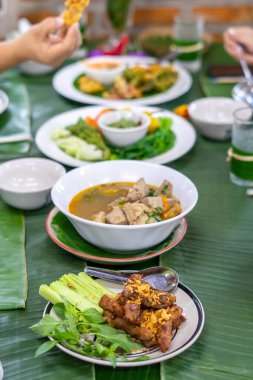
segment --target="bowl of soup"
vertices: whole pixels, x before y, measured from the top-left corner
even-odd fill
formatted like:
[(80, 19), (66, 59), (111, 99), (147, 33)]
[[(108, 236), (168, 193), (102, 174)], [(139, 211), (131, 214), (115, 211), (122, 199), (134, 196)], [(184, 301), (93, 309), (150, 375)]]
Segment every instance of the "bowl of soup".
[(121, 254), (145, 250), (160, 243), (167, 238), (182, 220), (195, 206), (198, 198), (198, 193), (196, 187), (190, 179), (181, 173), (168, 167), (149, 163), (127, 160), (102, 162), (80, 167), (69, 172), (60, 179), (54, 186), (51, 194), (53, 203), (69, 220), (80, 235), (90, 243), (103, 249)]
[(87, 76), (99, 82), (104, 85), (110, 85), (114, 83), (115, 78), (123, 72), (125, 68), (125, 63), (121, 60), (117, 59), (114, 57), (106, 56), (101, 57), (94, 57), (88, 58), (83, 61), (84, 66), (84, 70)]

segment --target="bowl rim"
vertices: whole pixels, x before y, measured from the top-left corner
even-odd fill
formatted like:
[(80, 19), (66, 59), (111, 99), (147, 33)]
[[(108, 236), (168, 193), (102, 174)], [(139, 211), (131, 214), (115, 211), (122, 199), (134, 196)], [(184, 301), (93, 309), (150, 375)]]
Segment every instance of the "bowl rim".
[[(85, 58), (82, 62), (86, 71), (88, 72), (88, 71), (96, 73), (112, 73), (124, 70), (126, 67), (126, 65), (124, 61), (117, 59), (117, 57), (113, 56), (100, 56), (96, 57), (91, 57)], [(99, 62), (113, 62), (117, 63), (117, 67), (113, 68), (95, 68), (89, 67), (89, 64)]]
[[(66, 174), (66, 170), (64, 166), (57, 162), (53, 160), (48, 159), (41, 157), (23, 157), (25, 158), (21, 158), (9, 160), (1, 164), (0, 165), (0, 177), (1, 179), (2, 172), (6, 167), (14, 165), (18, 163), (33, 162), (41, 162), (46, 163), (47, 167), (47, 171), (48, 170), (50, 166), (57, 167), (60, 169), (60, 178), (59, 175), (56, 179), (57, 182), (62, 176)], [(37, 194), (41, 192), (50, 190), (54, 186), (55, 182), (50, 185), (42, 187), (38, 189), (31, 189), (31, 191), (28, 190), (30, 189), (23, 190), (15, 189), (15, 191), (11, 188), (4, 186), (0, 183), (0, 191), (4, 191), (13, 194), (25, 195), (26, 194)]]
[(214, 121), (208, 121), (203, 118), (200, 117), (199, 114), (196, 114), (196, 105), (201, 105), (201, 103), (205, 103), (208, 104), (208, 102), (215, 103), (215, 102), (224, 101), (228, 102), (231, 104), (238, 105), (238, 108), (243, 106), (243, 103), (228, 97), (216, 97), (212, 96), (214, 97), (205, 97), (197, 99), (193, 101), (189, 104), (189, 114), (192, 119), (202, 123), (204, 123), (208, 125), (224, 125), (224, 126), (228, 125), (232, 125), (233, 121), (233, 114), (236, 110), (237, 109), (233, 109), (231, 115), (232, 116), (231, 120), (224, 121), (220, 120), (218, 122)]
[[(99, 117), (98, 122), (99, 128), (106, 131), (110, 132), (114, 132), (122, 134), (132, 133), (143, 130), (148, 129), (149, 125), (150, 125), (151, 121), (148, 115), (147, 115), (143, 112), (136, 112), (136, 115), (140, 117), (141, 118), (143, 123), (141, 125), (130, 128), (123, 128), (111, 127), (107, 125), (105, 125), (104, 119), (110, 115), (111, 114), (121, 114), (128, 111), (120, 110), (113, 110), (107, 112)], [(146, 119), (147, 120), (144, 120), (142, 119)]]
[[(194, 192), (194, 199), (190, 207), (186, 209), (180, 214), (175, 217), (162, 221), (158, 223), (138, 225), (117, 225), (101, 223), (82, 218), (70, 213), (70, 212), (60, 205), (55, 202), (54, 192), (55, 192), (58, 185), (63, 178), (69, 175), (74, 172), (78, 172), (82, 170), (89, 170), (90, 166), (85, 167), (80, 167), (76, 168), (65, 174), (65, 176), (60, 178), (54, 185), (51, 191), (51, 197), (52, 201), (57, 208), (66, 216), (78, 222), (93, 226), (97, 226), (103, 229), (109, 229), (113, 228), (116, 230), (129, 230), (148, 229), (171, 223), (172, 222), (176, 222), (180, 220), (188, 214), (195, 207), (198, 200), (198, 191), (195, 185), (187, 176), (180, 172), (174, 169), (164, 166), (172, 172), (179, 174), (185, 178), (191, 186)], [(131, 163), (135, 165), (141, 164), (143, 166), (147, 166), (153, 169), (158, 167), (162, 165), (150, 163), (142, 163), (137, 161), (131, 160), (119, 160), (119, 162), (114, 162), (110, 163), (113, 165), (117, 164), (122, 165), (122, 163)], [(95, 173), (95, 165), (101, 165), (105, 166), (108, 165), (108, 162), (94, 163), (92, 167)]]

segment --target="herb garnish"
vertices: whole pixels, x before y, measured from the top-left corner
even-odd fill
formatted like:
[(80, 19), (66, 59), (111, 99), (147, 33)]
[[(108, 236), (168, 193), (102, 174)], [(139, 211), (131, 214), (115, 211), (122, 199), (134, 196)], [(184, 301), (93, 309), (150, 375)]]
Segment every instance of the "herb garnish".
[(54, 311), (60, 319), (57, 319), (47, 313), (37, 324), (30, 327), (32, 331), (44, 337), (52, 337), (54, 341), (47, 342), (41, 345), (37, 350), (35, 355), (36, 357), (52, 349), (57, 343), (61, 343), (68, 348), (81, 354), (94, 357), (108, 359), (115, 368), (117, 357), (128, 354), (143, 348), (141, 344), (135, 342), (126, 334), (121, 332), (105, 323), (104, 319), (100, 313), (95, 309), (91, 308), (81, 312), (65, 300), (64, 303), (54, 305)]

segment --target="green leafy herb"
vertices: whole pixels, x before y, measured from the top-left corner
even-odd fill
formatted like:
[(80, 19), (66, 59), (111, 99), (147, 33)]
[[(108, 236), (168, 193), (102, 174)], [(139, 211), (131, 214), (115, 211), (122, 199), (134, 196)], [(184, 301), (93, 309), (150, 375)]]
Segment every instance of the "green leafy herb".
[(149, 192), (148, 193), (145, 197), (150, 197), (154, 196), (155, 192), (155, 189), (149, 188)]
[(167, 184), (165, 184), (162, 189), (161, 193), (164, 195), (166, 195), (166, 193), (168, 189), (169, 185)]
[(123, 205), (127, 202), (124, 200), (120, 200), (118, 203), (118, 205)]
[(155, 207), (155, 209), (158, 213), (162, 213), (163, 212), (163, 208), (159, 206)]
[[(64, 319), (58, 321), (50, 315), (46, 314), (39, 323), (31, 327), (31, 330), (39, 335), (52, 337), (54, 341), (44, 343), (36, 351), (36, 357), (50, 350), (58, 343), (63, 343), (68, 348), (82, 354), (106, 359), (111, 361), (112, 365), (116, 366), (117, 357), (142, 349), (142, 345), (133, 341), (130, 336), (106, 324), (101, 314), (95, 309), (91, 309), (81, 312), (65, 300), (63, 305), (65, 309), (64, 314)], [(91, 321), (97, 321), (93, 324)]]
[(173, 147), (175, 142), (176, 137), (174, 133), (171, 129), (172, 119), (167, 117), (160, 117), (158, 119), (160, 123), (160, 127), (153, 133), (147, 135), (136, 143), (129, 146), (118, 148), (110, 147), (111, 155), (117, 159), (126, 159), (143, 160), (163, 153), (167, 151)]

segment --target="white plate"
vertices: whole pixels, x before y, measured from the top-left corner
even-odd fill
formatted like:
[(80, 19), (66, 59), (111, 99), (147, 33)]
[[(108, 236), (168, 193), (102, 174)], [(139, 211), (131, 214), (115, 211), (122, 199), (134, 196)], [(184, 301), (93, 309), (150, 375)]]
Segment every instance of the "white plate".
[[(44, 155), (59, 162), (69, 166), (76, 167), (91, 164), (92, 162), (78, 160), (66, 154), (66, 153), (59, 149), (55, 142), (51, 138), (51, 132), (55, 129), (73, 124), (77, 122), (79, 118), (84, 118), (87, 116), (94, 117), (105, 107), (97, 106), (85, 107), (62, 113), (52, 118), (42, 125), (36, 134), (35, 141), (38, 148)], [(176, 136), (176, 140), (174, 146), (166, 152), (160, 155), (144, 160), (152, 163), (163, 164), (176, 160), (187, 153), (194, 145), (196, 138), (196, 134), (195, 130), (190, 123), (181, 117), (169, 111), (162, 110), (162, 115), (173, 118), (172, 129)], [(161, 109), (152, 107), (136, 107), (132, 106), (131, 108), (136, 112), (145, 110), (150, 112), (161, 111)], [(109, 104), (111, 108), (120, 108), (126, 106), (126, 103), (119, 105), (113, 103)]]
[[(187, 318), (186, 322), (183, 322), (179, 329), (175, 331), (173, 339), (171, 344), (169, 350), (163, 353), (159, 348), (152, 348), (145, 352), (128, 356), (129, 360), (133, 360), (141, 356), (147, 355), (149, 359), (141, 361), (125, 361), (117, 360), (117, 367), (135, 367), (153, 364), (167, 360), (180, 354), (186, 350), (197, 340), (201, 333), (204, 325), (205, 317), (203, 307), (200, 301), (194, 293), (187, 287), (181, 283), (175, 293), (177, 305), (181, 306)], [(111, 364), (108, 360), (95, 358), (79, 354), (65, 347), (61, 344), (57, 344), (58, 348), (69, 355), (81, 360), (105, 366), (111, 366)], [(123, 288), (119, 285), (108, 281), (99, 281), (104, 285), (116, 292), (120, 292)], [(48, 302), (43, 315), (48, 314), (55, 315), (52, 309), (52, 304)]]
[[(73, 84), (76, 78), (84, 72), (84, 66), (82, 62), (77, 62), (61, 69), (53, 76), (53, 86), (56, 92), (67, 98), (81, 103), (90, 104), (106, 104), (111, 103), (111, 100), (83, 93), (76, 89)], [(127, 100), (128, 104), (137, 105), (155, 105), (167, 102), (176, 99), (188, 91), (191, 87), (192, 83), (192, 79), (189, 73), (183, 68), (180, 65), (174, 64), (175, 69), (178, 71), (178, 78), (174, 85), (164, 92), (158, 94), (137, 99)], [(123, 56), (115, 58), (120, 61), (124, 61), (128, 65), (134, 65), (138, 64), (145, 65), (155, 62), (153, 58), (145, 57), (133, 57)], [(126, 102), (126, 100), (115, 100), (119, 105)]]
[(7, 95), (4, 91), (0, 90), (0, 114), (4, 112), (8, 107), (9, 103), (9, 99)]

